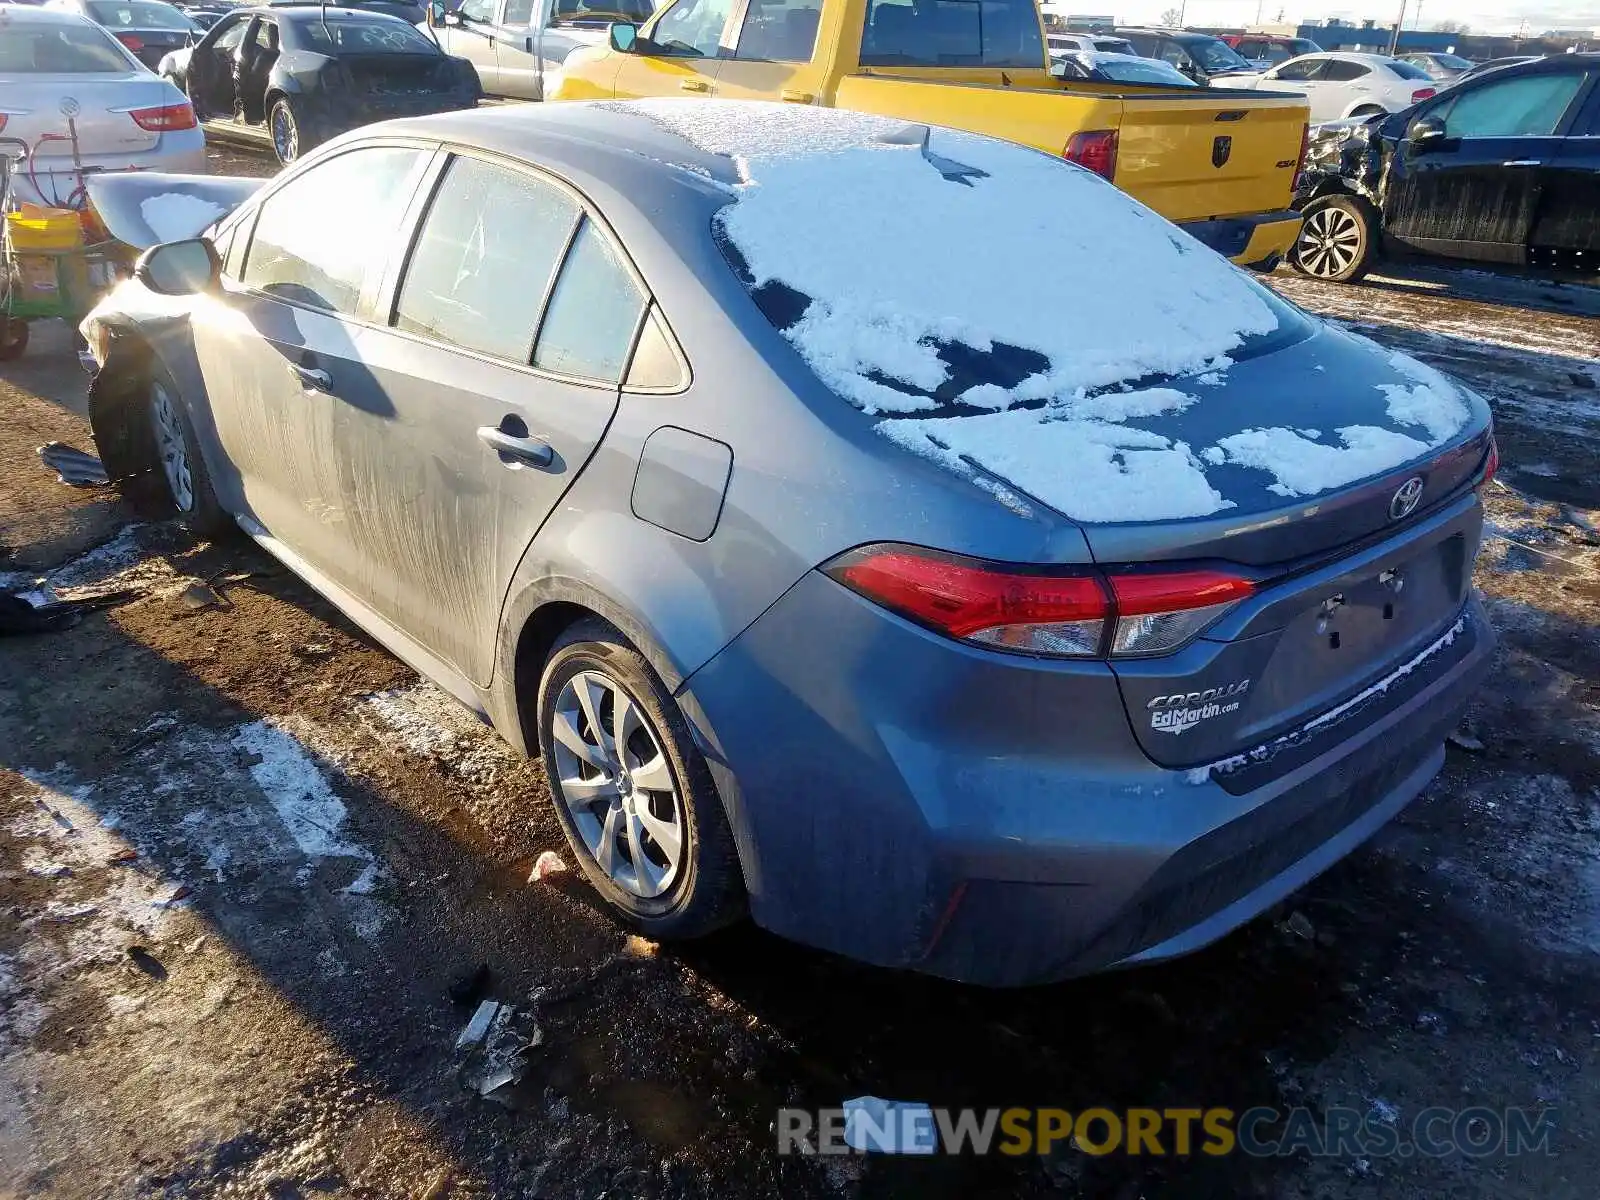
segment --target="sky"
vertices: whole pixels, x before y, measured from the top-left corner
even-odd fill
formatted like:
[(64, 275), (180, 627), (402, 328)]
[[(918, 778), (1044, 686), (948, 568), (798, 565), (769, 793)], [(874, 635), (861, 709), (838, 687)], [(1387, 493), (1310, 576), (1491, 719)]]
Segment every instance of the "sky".
[[(1417, 0), (1408, 0), (1405, 27), (1427, 29), (1440, 20), (1464, 21), (1474, 32), (1515, 33), (1523, 20), (1532, 34), (1551, 28), (1600, 28), (1600, 0), (1469, 0), (1421, 0), (1420, 25), (1416, 19)], [(1187, 25), (1235, 25), (1255, 23), (1258, 10), (1262, 21), (1272, 22), (1281, 10), (1289, 22), (1338, 17), (1348, 20), (1376, 19), (1390, 25), (1399, 9), (1399, 0), (1330, 0), (1325, 5), (1306, 0), (1232, 0), (1187, 0), (1184, 20)], [(1110, 15), (1126, 23), (1155, 22), (1166, 9), (1179, 5), (1179, 0), (1073, 0), (1073, 11)]]

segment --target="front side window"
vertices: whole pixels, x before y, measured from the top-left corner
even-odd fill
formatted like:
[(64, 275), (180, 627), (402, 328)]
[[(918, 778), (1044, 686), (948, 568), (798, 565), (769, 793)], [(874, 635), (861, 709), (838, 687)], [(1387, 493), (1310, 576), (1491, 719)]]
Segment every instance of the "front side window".
[(1318, 78), (1327, 60), (1317, 59), (1290, 62), (1270, 73), (1269, 79), (1288, 81), (1307, 81)]
[(1196, 59), (1207, 72), (1216, 73), (1246, 68), (1250, 65), (1236, 52), (1218, 39), (1207, 38), (1191, 41), (1188, 46), (1189, 53)]
[(399, 328), (520, 364), (529, 363), (541, 304), (580, 214), (578, 203), (558, 187), (532, 175), (463, 156), (451, 164), (430, 205), (399, 292), (394, 322)]
[(870, 0), (859, 61), (867, 65), (1037, 67), (1045, 64), (1045, 52), (1035, 5), (1029, 0), (927, 0), (914, 4), (907, 0)]
[(1171, 40), (1164, 40), (1161, 45), (1159, 58), (1181, 70), (1187, 68), (1194, 68), (1195, 62), (1182, 44)]
[(809, 62), (813, 55), (820, 18), (819, 0), (751, 0), (748, 6), (734, 56), (734, 58), (784, 62)]
[(591, 221), (586, 219), (564, 264), (541, 325), (534, 354), (534, 365), (558, 374), (611, 383), (618, 382), (641, 318), (646, 299), (608, 237)]
[(235, 49), (243, 42), (250, 25), (250, 19), (247, 15), (231, 19), (233, 24), (227, 25), (212, 44), (211, 50), (228, 52)]
[(420, 165), (421, 151), (402, 147), (373, 147), (340, 154), (294, 178), (262, 202), (241, 277), (244, 284), (288, 301), (347, 315), (355, 315), (363, 286), (383, 268), (385, 255), (411, 195), (414, 174)]
[(1443, 114), (1447, 136), (1457, 138), (1550, 136), (1554, 134), (1584, 79), (1582, 72), (1542, 74), (1495, 81), (1458, 94)]
[(489, 23), (493, 18), (495, 0), (463, 0), (457, 11), (460, 18), (471, 22)]
[(651, 35), (657, 53), (669, 56), (700, 57), (713, 58), (719, 56), (722, 34), (733, 9), (733, 0), (679, 0), (658, 21)]

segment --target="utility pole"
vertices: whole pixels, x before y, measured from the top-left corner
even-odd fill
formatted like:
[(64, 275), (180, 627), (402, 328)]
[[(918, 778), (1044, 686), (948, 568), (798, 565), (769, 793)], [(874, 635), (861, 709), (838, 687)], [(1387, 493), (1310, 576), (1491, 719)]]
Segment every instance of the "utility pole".
[(1392, 58), (1397, 54), (1399, 39), (1405, 16), (1407, 0), (1401, 0), (1400, 10), (1395, 25), (1389, 48), (1389, 54)]

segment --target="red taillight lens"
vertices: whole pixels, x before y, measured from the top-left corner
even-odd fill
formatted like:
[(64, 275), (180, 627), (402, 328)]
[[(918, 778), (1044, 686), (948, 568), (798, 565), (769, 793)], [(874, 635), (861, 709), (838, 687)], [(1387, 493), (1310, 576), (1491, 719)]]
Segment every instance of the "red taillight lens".
[(129, 51), (137, 52), (144, 48), (144, 42), (138, 36), (130, 33), (118, 33), (114, 35)]
[(1500, 464), (1500, 455), (1495, 437), (1491, 434), (1483, 468), (1484, 474), (1479, 486), (1487, 485), (1495, 478)]
[(1414, 91), (1411, 97), (1413, 104), (1434, 97), (1437, 93), (1436, 88), (1428, 87)]
[(6, 125), (8, 118), (8, 114), (0, 112), (0, 131), (3, 131)]
[(1310, 125), (1303, 126), (1301, 143), (1291, 190), (1298, 192), (1303, 179), (1309, 154)]
[(179, 131), (195, 128), (197, 123), (193, 109), (188, 102), (170, 105), (129, 110), (129, 116), (144, 130), (157, 132)]
[(1110, 181), (1114, 179), (1116, 169), (1118, 146), (1118, 130), (1087, 131), (1073, 134), (1062, 156), (1088, 169)]
[(1104, 576), (1090, 567), (1045, 573), (980, 562), (916, 547), (880, 544), (847, 553), (824, 567), (826, 574), (870, 600), (951, 637), (1018, 652), (1064, 657), (1159, 654), (1179, 647), (1254, 589), (1250, 581), (1218, 571), (1125, 572)]

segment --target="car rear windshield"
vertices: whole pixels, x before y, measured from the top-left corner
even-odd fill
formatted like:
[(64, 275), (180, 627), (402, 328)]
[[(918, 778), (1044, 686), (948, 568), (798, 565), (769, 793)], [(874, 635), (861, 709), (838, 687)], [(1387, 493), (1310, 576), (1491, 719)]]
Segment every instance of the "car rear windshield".
[(377, 20), (342, 16), (302, 23), (297, 31), (304, 48), (325, 54), (439, 54), (438, 47), (415, 28), (398, 20)]
[(1396, 60), (1385, 64), (1392, 73), (1404, 79), (1420, 81), (1426, 81), (1432, 79), (1428, 74), (1413, 64)]
[(1451, 70), (1464, 71), (1470, 69), (1473, 65), (1470, 61), (1456, 55), (1444, 53), (1434, 55), (1434, 61), (1444, 67)]
[(1135, 56), (1116, 56), (1100, 55), (1095, 58), (1094, 65), (1100, 74), (1113, 81), (1119, 82), (1187, 87), (1191, 88), (1198, 85), (1164, 61), (1139, 58)]
[(184, 14), (170, 5), (149, 0), (93, 0), (88, 6), (90, 15), (101, 25), (114, 29), (168, 29), (182, 31), (188, 31), (194, 26)]
[(1044, 67), (1046, 56), (1038, 16), (1032, 0), (933, 0), (913, 5), (909, 0), (870, 0), (859, 61), (868, 65)]
[(99, 29), (87, 26), (31, 26), (18, 22), (10, 25), (0, 39), (0, 75), (21, 74), (81, 74), (126, 73), (136, 69), (117, 43)]
[(1117, 38), (1096, 38), (1093, 42), (1095, 49), (1102, 52), (1136, 55), (1136, 51), (1132, 44), (1125, 39)]
[(1290, 39), (1289, 44), (1292, 56), (1297, 56), (1322, 52), (1322, 47), (1311, 39)]

